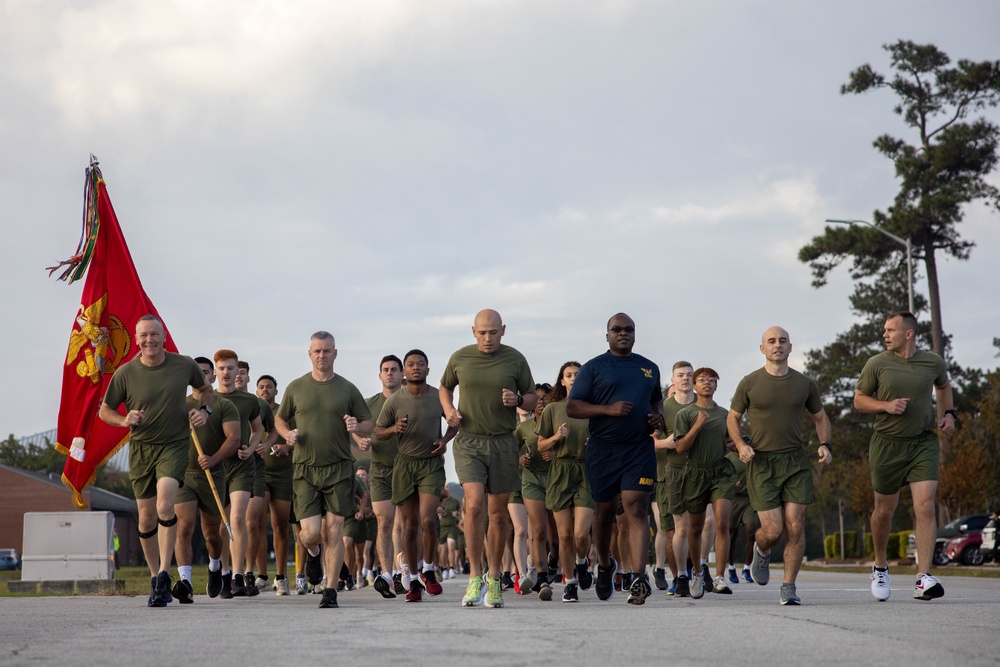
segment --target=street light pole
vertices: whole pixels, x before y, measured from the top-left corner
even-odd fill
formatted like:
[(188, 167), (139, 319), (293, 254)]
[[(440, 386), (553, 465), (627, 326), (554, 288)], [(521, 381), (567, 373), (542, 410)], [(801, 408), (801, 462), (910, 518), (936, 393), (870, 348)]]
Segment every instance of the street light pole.
[(890, 238), (904, 246), (906, 250), (908, 289), (908, 298), (909, 312), (914, 314), (913, 280), (911, 242), (909, 238), (904, 239), (881, 228), (868, 221), (858, 220), (826, 219), (825, 222), (830, 223), (851, 225), (858, 224), (863, 224), (871, 227), (880, 233)]

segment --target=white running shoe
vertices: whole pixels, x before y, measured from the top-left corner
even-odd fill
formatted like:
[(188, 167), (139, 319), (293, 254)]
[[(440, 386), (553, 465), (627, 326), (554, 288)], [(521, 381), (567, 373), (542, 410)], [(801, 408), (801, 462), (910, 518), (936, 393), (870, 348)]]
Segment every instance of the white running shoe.
[(943, 587), (937, 578), (927, 574), (923, 574), (917, 581), (913, 595), (914, 599), (929, 600), (942, 597), (944, 593)]
[(873, 564), (873, 570), (870, 576), (871, 580), (871, 593), (879, 602), (888, 600), (890, 596), (890, 579), (887, 567), (885, 571), (878, 571)]

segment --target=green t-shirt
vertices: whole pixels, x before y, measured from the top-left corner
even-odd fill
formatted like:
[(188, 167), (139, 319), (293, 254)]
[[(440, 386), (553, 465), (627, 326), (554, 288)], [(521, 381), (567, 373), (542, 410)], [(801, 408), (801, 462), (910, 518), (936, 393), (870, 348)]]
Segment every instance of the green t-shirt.
[(788, 452), (803, 447), (802, 430), (804, 410), (813, 415), (824, 409), (816, 383), (796, 370), (790, 368), (785, 376), (773, 376), (762, 368), (746, 376), (738, 384), (731, 403), (731, 411), (748, 414), (751, 446), (758, 452)]
[(534, 390), (534, 382), (527, 362), (523, 355), (512, 347), (501, 345), (495, 353), (487, 354), (479, 351), (476, 345), (469, 345), (453, 353), (443, 373), (441, 384), (450, 390), (459, 387), (458, 409), (463, 418), (459, 426), (460, 432), (472, 435), (491, 436), (512, 434), (518, 422), (516, 407), (504, 407), (502, 400), (502, 389), (506, 388), (522, 395)]
[(320, 466), (330, 465), (343, 461), (352, 461), (351, 438), (344, 422), (344, 415), (354, 416), (359, 422), (370, 421), (372, 417), (358, 389), (343, 377), (336, 375), (330, 380), (321, 382), (314, 379), (309, 372), (287, 385), (277, 416), (289, 423), (293, 418), (299, 435), (293, 450), (293, 463)]
[(115, 410), (124, 403), (127, 410), (140, 410), (145, 413), (140, 424), (130, 428), (131, 442), (162, 445), (188, 441), (190, 426), (186, 404), (187, 388), (201, 389), (207, 384), (200, 367), (189, 357), (166, 351), (166, 357), (163, 363), (155, 367), (145, 366), (138, 356), (118, 368), (113, 375), (103, 402)]
[(533, 419), (529, 419), (519, 423), (514, 431), (514, 436), (519, 446), (519, 455), (530, 454), (530, 462), (527, 469), (535, 473), (543, 475), (547, 474), (550, 466), (550, 462), (543, 459), (538, 450), (538, 441), (537, 422)]
[(934, 353), (919, 350), (909, 359), (902, 358), (887, 350), (870, 358), (864, 367), (857, 384), (858, 391), (881, 401), (888, 401), (900, 398), (910, 399), (902, 415), (894, 415), (883, 412), (876, 413), (874, 428), (876, 432), (889, 437), (904, 438), (915, 437), (935, 428), (936, 418), (932, 387), (943, 387), (949, 380), (945, 360)]
[(747, 464), (740, 460), (738, 452), (733, 451), (726, 454), (726, 458), (732, 463), (736, 476), (736, 495), (748, 495), (747, 482)]
[(249, 444), (249, 440), (251, 433), (251, 422), (255, 419), (261, 417), (261, 412), (260, 399), (256, 396), (242, 390), (236, 390), (230, 393), (216, 392), (219, 395), (231, 401), (236, 407), (240, 413), (241, 441), (241, 448), (246, 448)]
[(683, 407), (677, 414), (675, 421), (674, 434), (675, 441), (681, 439), (688, 433), (698, 417), (699, 412), (708, 412), (708, 420), (698, 433), (692, 446), (685, 454), (689, 462), (697, 466), (703, 467), (715, 464), (724, 459), (727, 451), (725, 443), (727, 430), (726, 421), (729, 411), (717, 405), (710, 408), (702, 408), (693, 403)]
[[(206, 415), (206, 424), (195, 429), (200, 444), (204, 454), (210, 456), (218, 452), (225, 443), (226, 437), (223, 427), (225, 423), (240, 422), (240, 415), (235, 405), (221, 395), (216, 394), (213, 399), (212, 414)], [(198, 464), (198, 452), (192, 437), (189, 449), (189, 458), (188, 469), (195, 470), (202, 470)], [(200, 408), (200, 401), (189, 395), (186, 400), (186, 406), (188, 411)]]
[(461, 502), (450, 496), (444, 502), (444, 511), (440, 518), (440, 525), (441, 529), (450, 529), (456, 527), (461, 513)]
[[(663, 406), (664, 428), (663, 437), (668, 437), (674, 434), (674, 427), (677, 413), (688, 404), (680, 404), (676, 399), (676, 395), (664, 400)], [(683, 467), (687, 460), (686, 455), (677, 453), (675, 449), (659, 450), (666, 455), (657, 458), (657, 471), (658, 479), (664, 479), (666, 466)]]
[(566, 424), (568, 429), (567, 437), (557, 443), (553, 451), (556, 459), (563, 459), (586, 460), (586, 443), (589, 436), (589, 420), (583, 419), (569, 418), (566, 413), (566, 399), (546, 405), (539, 420), (538, 431), (539, 439), (551, 438), (562, 424)]
[(408, 426), (405, 432), (398, 434), (398, 455), (414, 459), (431, 458), (435, 440), (441, 437), (441, 427), (443, 412), (437, 387), (425, 385), (427, 390), (419, 396), (412, 394), (406, 386), (387, 398), (376, 423), (380, 427), (389, 427), (404, 416), (408, 418)]
[[(387, 467), (393, 466), (398, 449), (398, 438), (395, 434), (387, 440), (383, 441), (378, 440), (372, 437), (371, 442), (370, 458), (374, 462)], [(365, 400), (367, 406), (374, 419), (376, 419), (376, 424), (387, 398), (381, 391)], [(438, 403), (440, 407), (440, 401), (438, 398)]]
[[(283, 456), (275, 456), (268, 451), (262, 457), (266, 472), (273, 473), (278, 473), (292, 468), (292, 458), (291, 454)], [(269, 434), (270, 430), (274, 428), (274, 415), (281, 404), (276, 403), (273, 409), (268, 404), (268, 410), (270, 413), (270, 420), (271, 428), (265, 427), (265, 437)], [(285, 445), (285, 440), (279, 434), (275, 445)], [(266, 400), (262, 402), (266, 405)]]

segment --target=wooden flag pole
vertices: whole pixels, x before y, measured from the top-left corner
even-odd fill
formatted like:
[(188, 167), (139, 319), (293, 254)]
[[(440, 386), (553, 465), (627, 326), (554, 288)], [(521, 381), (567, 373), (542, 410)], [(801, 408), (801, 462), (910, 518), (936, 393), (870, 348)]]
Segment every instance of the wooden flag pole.
[[(233, 541), (234, 539), (230, 524), (227, 517), (213, 478), (210, 469), (205, 471), (210, 486), (217, 504), (230, 540)], [(204, 455), (200, 442), (194, 428), (191, 429), (192, 438), (196, 448), (199, 457)]]

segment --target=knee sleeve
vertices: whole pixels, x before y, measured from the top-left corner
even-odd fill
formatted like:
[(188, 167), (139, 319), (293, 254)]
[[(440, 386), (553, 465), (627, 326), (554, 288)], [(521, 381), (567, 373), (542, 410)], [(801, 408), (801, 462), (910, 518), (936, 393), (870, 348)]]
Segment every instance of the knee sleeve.
[(138, 531), (139, 539), (147, 539), (152, 537), (157, 534), (158, 530), (158, 525), (154, 525), (153, 529), (147, 532)]
[(168, 520), (158, 519), (158, 524), (165, 527), (169, 527), (173, 526), (177, 523), (178, 519), (176, 514), (172, 518)]

